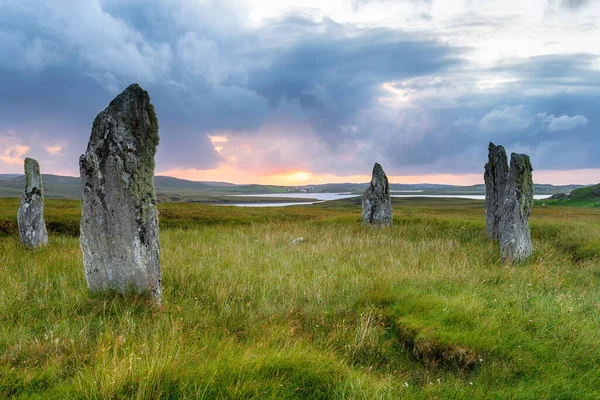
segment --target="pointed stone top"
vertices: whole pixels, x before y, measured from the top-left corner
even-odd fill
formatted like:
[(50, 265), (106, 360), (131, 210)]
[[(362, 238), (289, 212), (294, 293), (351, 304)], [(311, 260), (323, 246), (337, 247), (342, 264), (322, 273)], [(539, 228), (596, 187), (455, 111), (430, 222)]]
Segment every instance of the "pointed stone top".
[(34, 188), (38, 189), (42, 194), (43, 193), (41, 176), (40, 171), (40, 167), (38, 161), (32, 158), (26, 158), (24, 161), (24, 170), (26, 186), (25, 191), (30, 194), (34, 189)]
[(149, 115), (150, 122), (157, 125), (157, 120), (154, 109), (151, 103), (149, 94), (137, 84), (133, 84), (128, 87), (111, 101), (105, 112), (122, 117), (132, 117), (140, 111), (145, 110)]
[(497, 153), (505, 153), (505, 150), (503, 146), (501, 145), (496, 145), (492, 142), (490, 142), (488, 147), (489, 155)]
[(379, 163), (375, 163), (373, 168), (371, 186), (374, 188), (378, 188), (384, 192), (382, 193), (389, 193), (389, 184), (388, 179), (383, 169)]

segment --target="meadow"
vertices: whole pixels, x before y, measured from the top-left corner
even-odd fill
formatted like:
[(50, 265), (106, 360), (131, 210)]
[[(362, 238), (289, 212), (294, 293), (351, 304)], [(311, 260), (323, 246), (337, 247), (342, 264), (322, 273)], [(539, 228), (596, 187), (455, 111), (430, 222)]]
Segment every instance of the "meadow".
[[(501, 263), (498, 244), (486, 239), (483, 202), (446, 199), (394, 199), (394, 226), (379, 230), (361, 226), (358, 199), (309, 206), (278, 208), (241, 208), (175, 203), (159, 204), (163, 306), (153, 306), (144, 295), (89, 294), (86, 286), (78, 239), (79, 201), (46, 200), (46, 219), (50, 236), (48, 247), (28, 252), (19, 245), (15, 222), (19, 199), (0, 199), (0, 398), (178, 399), (193, 398), (427, 399), (436, 398), (526, 398), (537, 399), (600, 398), (600, 208), (535, 206), (530, 221), (535, 251), (530, 261), (515, 267)], [(299, 236), (307, 240), (297, 246), (290, 242)]]

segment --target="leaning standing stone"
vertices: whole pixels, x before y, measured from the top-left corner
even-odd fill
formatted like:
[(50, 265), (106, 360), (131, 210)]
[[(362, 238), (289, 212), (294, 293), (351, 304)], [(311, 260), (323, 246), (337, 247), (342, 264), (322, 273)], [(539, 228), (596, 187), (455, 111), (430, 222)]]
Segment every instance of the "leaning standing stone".
[(21, 198), (21, 201), (17, 216), (20, 240), (23, 245), (28, 248), (34, 248), (46, 245), (48, 241), (48, 237), (44, 219), (44, 208), (43, 187), (39, 164), (35, 159), (30, 158), (26, 158), (24, 164), (24, 169), (26, 186)]
[(380, 164), (375, 163), (372, 174), (372, 179), (370, 185), (363, 194), (362, 203), (362, 224), (370, 224), (380, 226), (392, 224), (393, 217), (389, 189), (389, 184), (388, 179)]
[(533, 192), (532, 169), (529, 157), (524, 154), (518, 154), (512, 153), (504, 200), (500, 207), (501, 216), (499, 229), (501, 253), (503, 260), (509, 262), (520, 262), (524, 261), (531, 256), (533, 250), (528, 220), (533, 204)]
[(139, 292), (148, 290), (156, 301), (161, 301), (161, 275), (159, 261), (158, 216), (153, 178), (155, 165), (154, 158), (159, 141), (158, 122), (154, 108), (146, 91), (134, 84), (112, 100), (108, 107), (95, 118), (86, 153), (79, 159), (83, 190), (80, 243), (82, 248), (85, 273), (89, 288), (93, 291), (115, 291), (123, 293), (131, 288)]
[(500, 206), (503, 200), (503, 194), (506, 187), (509, 169), (507, 157), (505, 150), (503, 146), (496, 146), (490, 142), (488, 150), (488, 162), (485, 166), (485, 170), (484, 177), (486, 189), (485, 207), (486, 211), (486, 231), (489, 239), (499, 240)]

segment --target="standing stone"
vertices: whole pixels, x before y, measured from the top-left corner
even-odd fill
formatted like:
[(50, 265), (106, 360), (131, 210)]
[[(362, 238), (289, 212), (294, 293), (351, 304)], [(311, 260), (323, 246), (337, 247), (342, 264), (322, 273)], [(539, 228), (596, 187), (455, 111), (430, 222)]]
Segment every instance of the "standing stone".
[(533, 250), (528, 220), (533, 204), (533, 192), (532, 169), (529, 157), (524, 154), (518, 154), (512, 153), (509, 172), (503, 201), (500, 206), (501, 215), (499, 229), (499, 236), (502, 259), (507, 262), (520, 262), (524, 261), (531, 256)]
[(375, 163), (372, 174), (372, 179), (370, 185), (363, 194), (362, 203), (362, 214), (363, 224), (370, 224), (380, 226), (391, 225), (393, 218), (389, 188), (388, 178), (379, 163)]
[(139, 292), (148, 290), (158, 303), (161, 299), (161, 275), (159, 261), (158, 214), (153, 180), (155, 163), (154, 158), (159, 141), (158, 122), (154, 108), (146, 91), (134, 84), (112, 100), (108, 107), (95, 118), (86, 152), (79, 160), (83, 189), (80, 243), (82, 248), (85, 273), (89, 288), (93, 291), (116, 291), (122, 293), (131, 288)]
[(28, 248), (35, 248), (46, 245), (49, 242), (44, 219), (44, 208), (43, 187), (39, 164), (35, 159), (30, 158), (26, 158), (24, 162), (25, 186), (17, 216), (20, 240), (23, 245)]
[(509, 169), (507, 157), (505, 150), (503, 146), (496, 146), (490, 142), (488, 150), (488, 162), (485, 166), (485, 170), (484, 177), (486, 189), (485, 207), (486, 211), (486, 231), (489, 238), (495, 240), (499, 240), (500, 210), (500, 206), (503, 200), (502, 196), (507, 183)]

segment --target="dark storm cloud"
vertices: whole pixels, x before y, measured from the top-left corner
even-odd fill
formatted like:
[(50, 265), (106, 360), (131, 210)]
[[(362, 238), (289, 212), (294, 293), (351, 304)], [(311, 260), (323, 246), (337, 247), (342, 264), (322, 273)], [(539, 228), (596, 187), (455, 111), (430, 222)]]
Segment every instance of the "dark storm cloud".
[[(487, 144), (491, 141), (505, 146), (509, 152), (524, 152), (530, 154), (535, 169), (565, 169), (600, 168), (600, 123), (597, 112), (600, 107), (599, 91), (588, 93), (554, 93), (525, 96), (521, 95), (526, 89), (521, 83), (506, 86), (503, 92), (463, 96), (455, 107), (422, 109), (419, 113), (411, 112), (388, 128), (393, 131), (380, 134), (394, 139), (382, 143), (381, 150), (398, 171), (406, 173), (433, 173), (441, 171), (450, 171), (463, 173), (478, 172), (484, 164), (487, 156)], [(416, 127), (420, 127), (418, 136), (410, 134)]]
[[(73, 158), (84, 149), (93, 116), (105, 107), (111, 97), (132, 81), (137, 81), (150, 91), (160, 117), (162, 137), (158, 160), (163, 167), (206, 168), (217, 166), (219, 159), (205, 135), (214, 131), (254, 130), (274, 115), (283, 115), (292, 104), (301, 108), (291, 113), (304, 113), (320, 135), (332, 143), (338, 141), (339, 125), (349, 116), (372, 103), (382, 82), (442, 70), (457, 62), (450, 49), (438, 43), (384, 30), (358, 30), (326, 20), (318, 22), (295, 16), (278, 21), (258, 32), (245, 29), (237, 16), (217, 3), (178, 5), (158, 1), (145, 3), (108, 1), (101, 3), (85, 1), (69, 10), (64, 4), (30, 1), (16, 7), (2, 6), (2, 47), (9, 50), (0, 59), (9, 73), (3, 74), (8, 95), (0, 123), (18, 131), (32, 129), (19, 117), (35, 112), (37, 122), (49, 125), (66, 120), (73, 127), (63, 132), (62, 138), (68, 140)], [(277, 39), (283, 32), (291, 39), (282, 42)], [(25, 57), (29, 53), (29, 62), (14, 62)], [(223, 22), (235, 23), (225, 30)]]
[(578, 9), (586, 5), (591, 1), (587, 0), (560, 0), (560, 5), (563, 7), (570, 9)]
[[(157, 159), (159, 168), (214, 168), (222, 161), (206, 135), (222, 132), (252, 134), (273, 119), (291, 127), (280, 135), (302, 135), (306, 130), (294, 131), (294, 124), (308, 124), (333, 160), (345, 151), (353, 151), (358, 157), (351, 167), (333, 162), (321, 164), (319, 173), (362, 173), (378, 160), (389, 165), (390, 173), (478, 172), (485, 161), (487, 142), (493, 140), (515, 150), (531, 152), (536, 168), (600, 168), (600, 121), (596, 118), (600, 77), (595, 55), (545, 56), (502, 64), (495, 68), (474, 70), (464, 58), (470, 49), (452, 47), (424, 33), (404, 33), (397, 30), (360, 28), (328, 19), (314, 20), (296, 14), (272, 21), (257, 29), (244, 26), (244, 13), (229, 2), (106, 1), (84, 0), (79, 2), (27, 0), (12, 3), (0, 2), (0, 140), (4, 131), (21, 137), (21, 143), (39, 151), (55, 142), (65, 145), (65, 160), (76, 172), (78, 155), (84, 151), (93, 119), (121, 89), (136, 81), (150, 91), (161, 125), (161, 142)], [(516, 81), (491, 92), (483, 92), (472, 85), (478, 74), (516, 77)], [(385, 83), (409, 94), (411, 106), (395, 108), (382, 105), (381, 99), (391, 94), (381, 87)], [(430, 1), (413, 1), (418, 6), (428, 10)], [(454, 99), (446, 104), (441, 100), (450, 94)], [(571, 9), (584, 5), (570, 2)]]
[[(347, 37), (345, 30), (337, 34), (305, 35), (302, 41), (277, 53), (266, 68), (259, 68), (249, 72), (249, 86), (268, 99), (271, 105), (275, 106), (285, 99), (296, 99), (309, 116), (323, 136), (335, 136), (328, 139), (334, 141), (340, 138), (336, 127), (359, 110), (371, 106), (381, 92), (381, 83), (436, 73), (441, 73), (461, 63), (458, 59), (459, 51), (442, 45), (434, 41), (417, 40), (413, 37), (383, 29), (358, 31), (358, 35)], [(298, 18), (286, 22), (293, 25), (299, 23)]]

